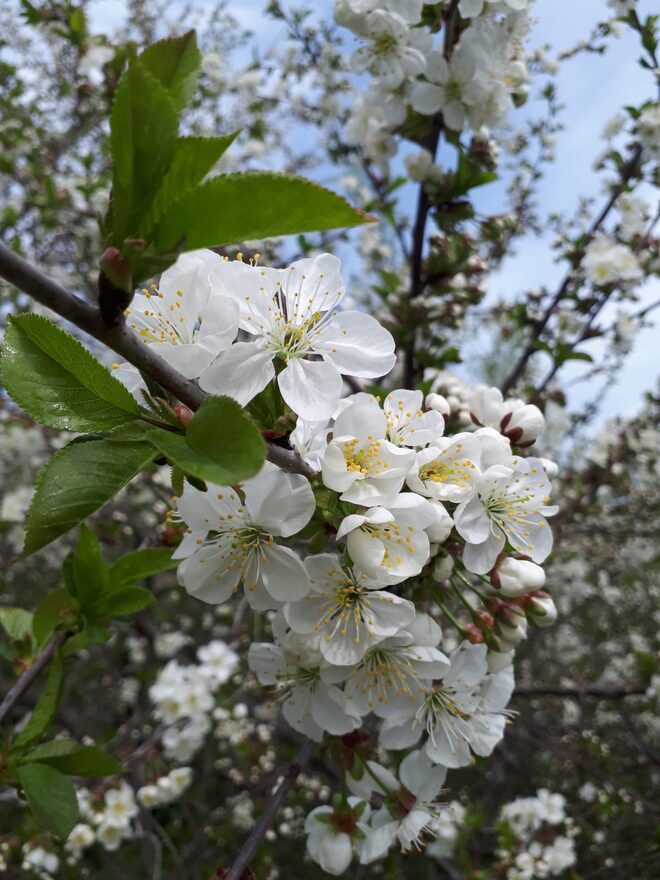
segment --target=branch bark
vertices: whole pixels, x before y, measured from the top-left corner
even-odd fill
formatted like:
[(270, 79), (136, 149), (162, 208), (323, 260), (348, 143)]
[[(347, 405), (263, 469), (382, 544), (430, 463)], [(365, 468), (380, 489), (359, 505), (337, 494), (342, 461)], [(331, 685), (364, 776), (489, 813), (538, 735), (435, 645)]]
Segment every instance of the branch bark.
[[(122, 322), (118, 326), (110, 328), (103, 323), (98, 308), (70, 292), (56, 282), (46, 276), (28, 262), (0, 242), (0, 276), (42, 304), (107, 346), (151, 378), (193, 411), (199, 408), (206, 396), (193, 381), (187, 379), (171, 367)], [(310, 478), (314, 473), (295, 451), (270, 443), (267, 447), (267, 458), (285, 471), (302, 474)]]
[(240, 880), (243, 873), (249, 866), (256, 852), (258, 846), (273, 822), (275, 816), (298, 777), (311, 758), (315, 743), (308, 739), (304, 743), (293, 762), (287, 768), (283, 778), (271, 795), (262, 815), (239, 852), (224, 880)]
[(70, 635), (66, 632), (58, 632), (46, 647), (37, 657), (29, 668), (24, 671), (7, 693), (0, 706), (0, 725), (39, 675), (50, 663), (60, 648)]
[(574, 254), (575, 263), (567, 273), (539, 320), (535, 324), (532, 336), (523, 350), (518, 360), (501, 386), (502, 393), (506, 394), (519, 380), (531, 356), (537, 351), (536, 344), (544, 332), (554, 312), (569, 290), (573, 281), (575, 270), (580, 264), (585, 254), (587, 246), (592, 240), (613, 208), (616, 201), (625, 189), (637, 166), (642, 152), (641, 146), (638, 146), (622, 170), (620, 181), (612, 191), (608, 200), (586, 233), (583, 244)]
[(621, 686), (599, 686), (595, 685), (582, 687), (517, 687), (514, 692), (514, 696), (530, 697), (545, 696), (553, 696), (578, 699), (585, 697), (591, 697), (609, 700), (625, 699), (634, 696), (643, 696), (646, 692), (646, 688), (628, 688)]

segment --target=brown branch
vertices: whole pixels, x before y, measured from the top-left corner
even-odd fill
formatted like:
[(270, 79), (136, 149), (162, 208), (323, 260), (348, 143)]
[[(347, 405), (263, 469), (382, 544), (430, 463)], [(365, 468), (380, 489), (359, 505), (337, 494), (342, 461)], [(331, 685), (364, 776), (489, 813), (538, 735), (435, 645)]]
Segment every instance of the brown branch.
[(618, 686), (595, 686), (580, 687), (517, 687), (514, 692), (514, 696), (528, 697), (547, 696), (555, 696), (564, 698), (579, 699), (586, 697), (591, 697), (609, 700), (623, 699), (634, 696), (643, 696), (646, 692), (646, 688), (629, 688)]
[[(426, 225), (431, 204), (425, 185), (420, 183), (410, 256), (410, 280), (409, 299), (412, 300), (421, 294), (424, 288), (424, 282), (422, 278), (423, 254), (426, 235)], [(411, 328), (411, 334), (404, 353), (404, 387), (410, 388), (414, 386), (416, 372), (415, 353), (416, 335), (414, 324)], [(443, 52), (445, 59), (449, 58), (454, 45), (455, 25), (458, 10), (459, 0), (452, 0), (446, 14)], [(435, 119), (428, 145), (429, 150), (434, 160), (437, 152), (444, 125), (442, 114)]]
[[(0, 242), (0, 276), (36, 300), (110, 348), (160, 385), (193, 411), (199, 408), (206, 396), (195, 383), (187, 379), (171, 367), (122, 322), (118, 326), (110, 328), (103, 323), (99, 310), (95, 306), (76, 296), (45, 275)], [(268, 443), (267, 458), (285, 471), (302, 474), (310, 478), (314, 473), (295, 451)]]
[(570, 288), (574, 279), (574, 273), (582, 261), (588, 245), (592, 240), (613, 208), (617, 199), (626, 188), (628, 182), (637, 168), (642, 150), (638, 145), (627, 164), (621, 170), (621, 177), (619, 182), (613, 189), (608, 200), (586, 233), (582, 244), (573, 254), (573, 263), (539, 320), (534, 323), (534, 331), (518, 360), (506, 378), (501, 387), (502, 393), (506, 394), (519, 380), (531, 356), (537, 351), (536, 344), (544, 332), (555, 310), (566, 295)]
[(242, 847), (228, 872), (223, 880), (239, 880), (254, 857), (258, 846), (273, 822), (274, 818), (297, 779), (300, 773), (310, 760), (315, 744), (307, 738), (295, 759), (287, 768), (283, 778), (271, 795), (262, 815)]
[(24, 671), (7, 693), (0, 706), (0, 724), (2, 722), (40, 674), (50, 663), (59, 649), (68, 638), (70, 633), (64, 632), (58, 632), (52, 639), (46, 647), (36, 658), (29, 668)]

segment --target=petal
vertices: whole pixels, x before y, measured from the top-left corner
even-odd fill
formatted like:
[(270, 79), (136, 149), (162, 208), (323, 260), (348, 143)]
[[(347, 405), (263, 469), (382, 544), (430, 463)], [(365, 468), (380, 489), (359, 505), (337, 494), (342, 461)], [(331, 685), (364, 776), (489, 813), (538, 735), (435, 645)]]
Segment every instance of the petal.
[(392, 335), (372, 316), (355, 310), (338, 313), (326, 323), (313, 341), (313, 350), (332, 362), (341, 373), (364, 378), (370, 378), (384, 376), (393, 368), (396, 358), (394, 352), (395, 345)]
[(324, 361), (308, 361), (297, 358), (290, 361), (282, 373), (278, 377), (278, 384), (284, 400), (293, 411), (304, 419), (319, 420), (331, 418), (341, 395), (342, 387), (341, 375), (333, 365)]
[(249, 667), (262, 685), (269, 686), (275, 685), (278, 680), (278, 676), (286, 667), (282, 650), (279, 646), (269, 643), (251, 643), (248, 653), (248, 663)]
[(415, 795), (420, 802), (431, 802), (437, 797), (445, 781), (446, 775), (446, 768), (433, 765), (427, 755), (422, 751), (415, 751), (406, 756), (399, 767), (399, 776), (404, 786)]
[(412, 106), (415, 111), (424, 115), (433, 115), (439, 112), (443, 105), (446, 99), (446, 93), (444, 87), (435, 85), (429, 83), (419, 82), (414, 85), (410, 94), (410, 101)]
[(288, 319), (296, 326), (304, 325), (320, 313), (328, 311), (336, 307), (344, 295), (344, 286), (341, 276), (341, 262), (335, 255), (324, 253), (314, 257), (297, 261), (279, 272), (286, 301)]
[(218, 548), (201, 548), (192, 555), (182, 561), (177, 570), (179, 580), (189, 593), (202, 601), (214, 604), (220, 604), (227, 601), (237, 587), (241, 572), (239, 566), (226, 567), (226, 562), (223, 551)]
[(272, 363), (273, 353), (254, 342), (238, 342), (225, 352), (209, 367), (200, 375), (199, 384), (204, 391), (214, 394), (228, 395), (244, 406), (264, 389), (275, 376), (275, 371)]
[(293, 602), (302, 598), (309, 592), (309, 582), (307, 573), (302, 562), (292, 549), (274, 544), (262, 549), (260, 559), (260, 581), (269, 594), (280, 602)]
[(359, 727), (360, 719), (347, 714), (345, 710), (345, 696), (335, 685), (328, 685), (323, 682), (318, 682), (315, 687), (311, 699), (311, 712), (313, 720), (325, 731), (333, 735), (343, 735)]
[(360, 864), (368, 864), (384, 856), (395, 841), (398, 823), (393, 821), (374, 830), (369, 833), (363, 845), (360, 856)]

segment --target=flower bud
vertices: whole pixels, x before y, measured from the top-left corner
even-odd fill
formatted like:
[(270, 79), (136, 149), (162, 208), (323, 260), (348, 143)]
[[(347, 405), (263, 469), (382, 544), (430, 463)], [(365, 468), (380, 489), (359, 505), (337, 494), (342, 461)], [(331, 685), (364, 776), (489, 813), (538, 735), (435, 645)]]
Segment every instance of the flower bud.
[(465, 638), (473, 644), (481, 644), (486, 640), (481, 629), (474, 624), (467, 624), (464, 629)]
[(539, 460), (541, 463), (548, 479), (552, 480), (556, 477), (559, 471), (559, 468), (556, 462), (546, 458), (540, 458)]
[(503, 404), (508, 411), (500, 421), (500, 432), (512, 442), (519, 447), (531, 446), (536, 440), (545, 426), (545, 419), (539, 408), (532, 404), (526, 404), (521, 400), (508, 400)]
[(445, 397), (436, 393), (430, 393), (426, 396), (425, 403), (426, 409), (432, 410), (438, 412), (444, 416), (449, 416), (451, 413), (451, 406)]
[(557, 619), (557, 610), (554, 602), (550, 595), (542, 591), (538, 591), (531, 599), (527, 606), (526, 610), (529, 617), (535, 625), (541, 628), (551, 627)]
[(434, 561), (432, 571), (432, 576), (435, 581), (439, 582), (443, 582), (449, 579), (453, 570), (454, 565), (454, 561), (452, 557), (446, 554), (440, 554)]
[(496, 622), (496, 633), (509, 644), (515, 645), (527, 638), (527, 619), (522, 609), (506, 606), (497, 617)]
[(475, 624), (482, 630), (492, 630), (494, 626), (494, 618), (489, 612), (479, 609), (473, 611), (473, 616)]
[(481, 426), (497, 426), (504, 417), (506, 413), (501, 392), (496, 388), (484, 386), (478, 386), (469, 403), (471, 415), (474, 422)]
[(188, 407), (183, 404), (178, 404), (173, 407), (173, 413), (179, 421), (184, 427), (190, 423), (194, 414)]
[(428, 537), (431, 542), (442, 544), (449, 536), (453, 527), (453, 520), (442, 503), (435, 501), (430, 501), (435, 515), (435, 520), (426, 530)]
[(532, 590), (541, 588), (545, 583), (545, 573), (542, 567), (531, 561), (509, 557), (504, 557), (491, 574), (491, 581), (494, 587), (500, 590), (503, 595), (510, 598), (519, 597)]

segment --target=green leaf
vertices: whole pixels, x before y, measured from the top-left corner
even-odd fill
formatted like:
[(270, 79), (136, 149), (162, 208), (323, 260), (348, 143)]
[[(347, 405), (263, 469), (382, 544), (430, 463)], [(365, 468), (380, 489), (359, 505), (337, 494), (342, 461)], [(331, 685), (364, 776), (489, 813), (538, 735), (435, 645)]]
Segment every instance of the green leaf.
[(18, 769), (18, 777), (22, 786), (30, 808), (37, 821), (47, 830), (61, 838), (66, 838), (76, 823), (78, 816), (78, 804), (74, 788), (70, 780), (56, 769), (45, 764), (34, 763), (22, 765)]
[(106, 643), (110, 637), (110, 631), (102, 626), (92, 625), (89, 621), (85, 621), (83, 628), (66, 642), (62, 649), (63, 656), (67, 657), (75, 655), (76, 653), (93, 645)]
[(181, 36), (161, 40), (147, 47), (139, 56), (142, 64), (159, 82), (167, 91), (177, 111), (183, 110), (192, 98), (196, 87), (202, 56), (197, 46), (195, 32), (191, 30)]
[(172, 548), (158, 547), (156, 548), (146, 548), (125, 554), (110, 567), (109, 576), (111, 585), (114, 587), (147, 578), (159, 573), (176, 568), (178, 561), (172, 559)]
[(32, 625), (32, 633), (38, 645), (44, 646), (58, 626), (76, 617), (78, 613), (78, 604), (66, 588), (61, 588), (50, 593), (40, 602), (34, 614)]
[(372, 220), (367, 214), (351, 207), (343, 198), (312, 182), (299, 177), (263, 172), (252, 172), (244, 174), (234, 174), (215, 177), (190, 192), (169, 207), (155, 228), (153, 239), (158, 251), (168, 251), (183, 242), (185, 250), (239, 243), (244, 241), (296, 233), (362, 225)]
[(12, 641), (19, 641), (32, 633), (33, 613), (19, 607), (5, 606), (0, 608), (0, 624), (4, 629)]
[(190, 137), (180, 138), (176, 141), (174, 155), (165, 176), (141, 225), (141, 233), (147, 235), (169, 206), (198, 185), (236, 138), (240, 131), (236, 131), (230, 135), (212, 138)]
[(45, 685), (37, 703), (29, 717), (27, 722), (15, 738), (12, 749), (20, 750), (34, 742), (41, 736), (50, 724), (56, 714), (62, 693), (63, 681), (63, 662), (59, 651), (54, 657), (50, 664)]
[(224, 484), (226, 469), (191, 448), (183, 435), (155, 428), (149, 432), (148, 436), (155, 449), (167, 458), (172, 465), (198, 480)]
[(83, 523), (80, 528), (79, 540), (73, 555), (73, 575), (75, 587), (75, 596), (80, 602), (83, 612), (93, 605), (106, 590), (109, 583), (108, 567), (104, 560), (98, 540), (91, 530)]
[(74, 527), (109, 500), (143, 468), (151, 462), (153, 455), (153, 446), (129, 432), (118, 431), (104, 438), (69, 444), (52, 457), (38, 475), (35, 493), (26, 520), (26, 536), (23, 557), (33, 553)]
[(80, 342), (45, 318), (34, 314), (22, 314), (10, 319), (5, 335), (1, 361), (4, 384), (15, 402), (41, 423), (53, 428), (83, 432), (110, 429), (139, 417), (139, 408), (134, 398), (120, 382), (88, 352)]
[(24, 756), (22, 760), (28, 763), (35, 763), (46, 764), (67, 775), (94, 777), (101, 777), (123, 773), (124, 769), (120, 762), (96, 745), (80, 745), (77, 741), (66, 739), (59, 739), (38, 747)]
[(264, 462), (266, 450), (264, 441), (256, 425), (237, 402), (228, 397), (208, 397), (196, 412), (187, 428), (186, 441), (193, 450), (203, 455), (225, 469), (226, 475), (223, 484), (228, 485), (246, 480), (258, 473)]
[(110, 616), (120, 616), (132, 614), (142, 610), (150, 606), (155, 600), (153, 594), (147, 589), (135, 586), (128, 586), (108, 596), (103, 603), (103, 611)]
[(111, 115), (111, 147), (113, 162), (113, 184), (109, 243), (122, 249), (125, 238), (133, 236), (141, 220), (147, 212), (166, 172), (174, 151), (178, 128), (178, 114), (171, 96), (166, 89), (139, 59), (133, 58), (118, 85)]

